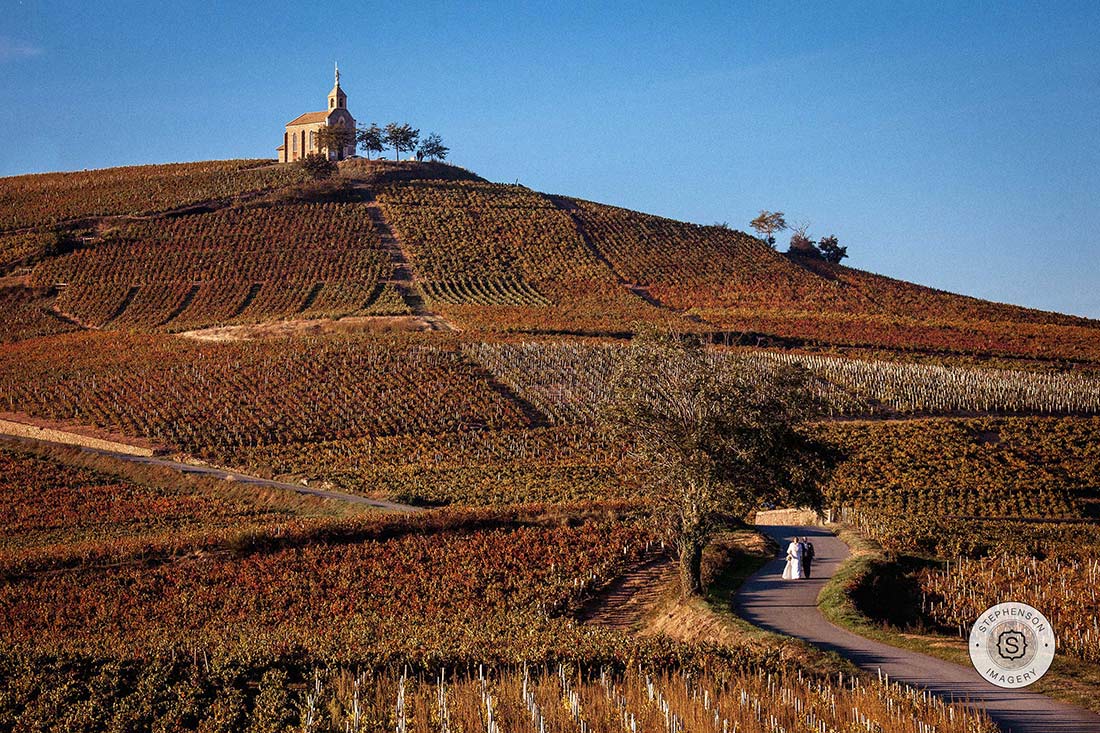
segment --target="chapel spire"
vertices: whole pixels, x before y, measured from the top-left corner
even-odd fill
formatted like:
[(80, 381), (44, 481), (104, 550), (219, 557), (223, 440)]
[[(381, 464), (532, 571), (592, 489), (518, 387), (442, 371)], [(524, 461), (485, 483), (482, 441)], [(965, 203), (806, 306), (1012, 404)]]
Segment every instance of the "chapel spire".
[(328, 97), (328, 110), (339, 109), (346, 109), (347, 105), (347, 98), (340, 86), (340, 73), (338, 68), (338, 64), (334, 64), (334, 86)]

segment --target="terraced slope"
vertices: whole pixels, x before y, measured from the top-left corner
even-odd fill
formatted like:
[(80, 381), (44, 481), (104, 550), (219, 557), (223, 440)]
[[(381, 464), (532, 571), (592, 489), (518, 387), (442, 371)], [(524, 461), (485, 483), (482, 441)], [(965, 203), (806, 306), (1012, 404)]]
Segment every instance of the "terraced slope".
[(401, 302), (385, 291), (384, 281), (393, 270), (363, 205), (326, 203), (236, 208), (188, 216), (134, 222), (112, 230), (92, 245), (45, 261), (33, 270), (30, 281), (39, 287), (59, 287), (56, 309), (91, 327), (183, 330), (197, 327), (293, 317), (316, 317), (401, 312)]
[(385, 187), (377, 198), (395, 233), (408, 250), (434, 308), (468, 328), (502, 331), (629, 331), (637, 324), (679, 320), (631, 292), (584, 239), (569, 215), (544, 196), (524, 187), (478, 182), (417, 181)]
[[(467, 333), (627, 334), (648, 323), (714, 333), (716, 338), (974, 354), (1100, 362), (1100, 323), (960, 296), (849, 268), (777, 253), (746, 234), (721, 227), (695, 225), (585, 201), (541, 194), (518, 185), (493, 184), (449, 165), (359, 161), (347, 162), (335, 182), (306, 185), (295, 171), (248, 160), (9, 178), (0, 183), (0, 297), (20, 312), (20, 326), (0, 331), (8, 341), (80, 326), (113, 330), (183, 330), (205, 326), (352, 315), (436, 314)], [(392, 231), (393, 241), (382, 244), (380, 230)]]
[(39, 174), (0, 178), (0, 231), (27, 227), (46, 226), (88, 217), (147, 214), (271, 189), (302, 181), (302, 172), (292, 167), (272, 165), (269, 160), (229, 160), (176, 164), (121, 167), (88, 171)]
[(1095, 321), (966, 297), (838, 265), (779, 254), (748, 235), (721, 227), (694, 225), (591, 202), (563, 199), (570, 214), (608, 263), (625, 280), (644, 290), (659, 303), (699, 316), (718, 329), (766, 334), (784, 338), (844, 345), (944, 351), (979, 352), (1050, 358), (1092, 360), (1100, 356), (1100, 332)]

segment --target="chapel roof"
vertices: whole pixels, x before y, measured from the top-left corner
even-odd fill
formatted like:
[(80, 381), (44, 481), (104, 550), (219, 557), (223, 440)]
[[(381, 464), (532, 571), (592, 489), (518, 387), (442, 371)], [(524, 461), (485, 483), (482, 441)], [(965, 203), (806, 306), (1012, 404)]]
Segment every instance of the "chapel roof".
[(328, 109), (323, 111), (311, 112), (304, 113), (287, 124), (288, 126), (293, 125), (322, 122), (326, 120), (330, 112)]

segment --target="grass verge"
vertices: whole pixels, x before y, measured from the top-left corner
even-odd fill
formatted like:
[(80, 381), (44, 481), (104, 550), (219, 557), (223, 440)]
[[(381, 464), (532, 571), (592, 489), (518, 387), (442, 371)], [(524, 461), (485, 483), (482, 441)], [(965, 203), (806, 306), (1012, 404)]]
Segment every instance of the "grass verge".
[[(859, 635), (897, 647), (922, 653), (964, 666), (971, 665), (966, 641), (960, 638), (926, 631), (911, 632), (869, 617), (859, 607), (853, 597), (861, 587), (897, 561), (880, 545), (847, 526), (838, 526), (833, 530), (850, 547), (852, 554), (821, 591), (818, 598), (819, 608), (829, 621)], [(1048, 674), (1027, 689), (1100, 713), (1100, 668), (1063, 655), (1056, 656)]]

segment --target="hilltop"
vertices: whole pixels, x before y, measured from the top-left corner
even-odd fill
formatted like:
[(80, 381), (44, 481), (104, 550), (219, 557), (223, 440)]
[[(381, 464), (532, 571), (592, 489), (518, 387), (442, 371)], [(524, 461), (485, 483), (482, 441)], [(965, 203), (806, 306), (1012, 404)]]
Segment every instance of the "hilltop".
[(741, 231), (682, 222), (515, 185), (493, 183), (449, 164), (345, 160), (336, 180), (307, 182), (297, 168), (256, 159), (122, 168), (0, 178), (0, 301), (8, 314), (2, 334), (6, 341), (80, 329), (170, 332), (291, 320), (405, 318), (412, 326), (494, 336), (518, 334), (628, 335), (647, 323), (701, 332), (725, 343), (926, 352), (1090, 362), (1100, 359), (1099, 322), (956, 295), (859, 270), (780, 254)]

